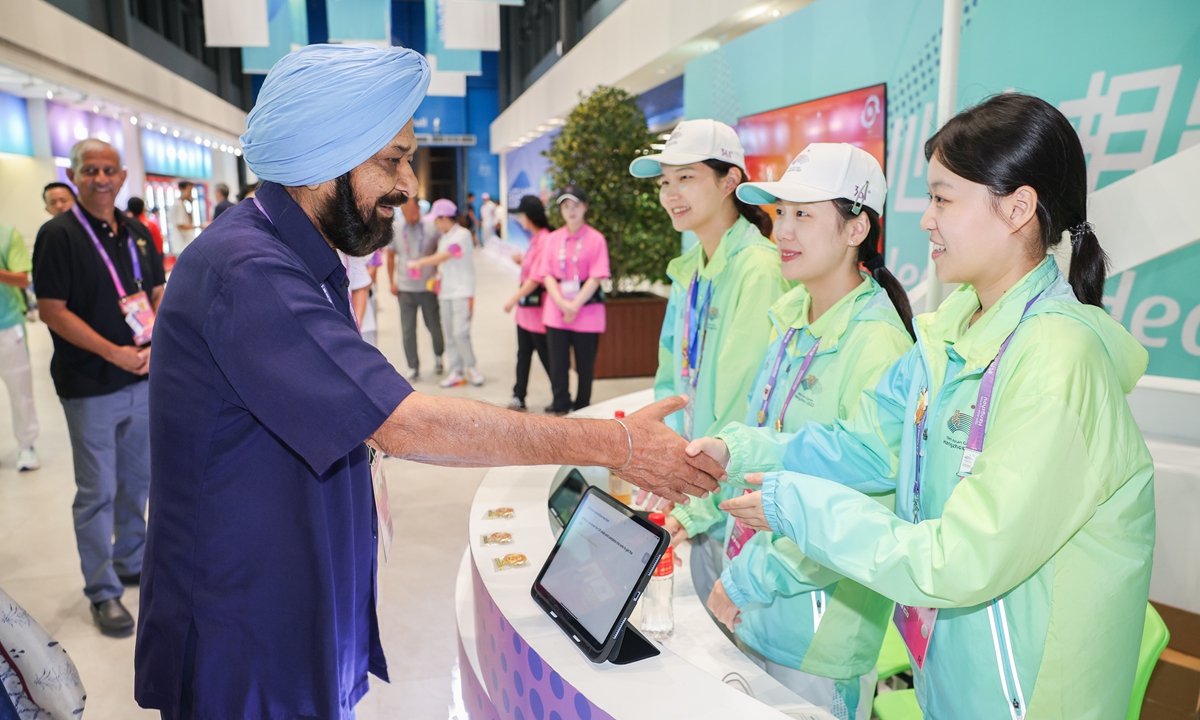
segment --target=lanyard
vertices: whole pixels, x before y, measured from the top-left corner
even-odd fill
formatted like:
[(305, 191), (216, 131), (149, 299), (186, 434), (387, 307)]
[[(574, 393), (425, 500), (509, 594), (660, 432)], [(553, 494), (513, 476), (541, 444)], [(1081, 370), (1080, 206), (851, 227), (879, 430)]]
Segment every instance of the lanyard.
[[(358, 320), (353, 307), (352, 297), (352, 293), (347, 287), (347, 299), (351, 318), (354, 320), (356, 328), (360, 330)], [(270, 223), (275, 227), (273, 221), (260, 202), (257, 197), (252, 198), (257, 208)], [(329, 303), (336, 308), (331, 296), (324, 282), (321, 282), (320, 286)], [(348, 257), (343, 265), (346, 272), (347, 280), (349, 279), (349, 261)], [(339, 263), (341, 260), (341, 253), (339, 252)]]
[(685, 308), (685, 335), (683, 339), (682, 377), (688, 378), (692, 389), (698, 384), (703, 347), (706, 334), (713, 288), (713, 283), (709, 281), (703, 301), (698, 305), (700, 280), (697, 272), (695, 273), (689, 287), (688, 296), (689, 300)]
[[(820, 343), (819, 338), (814, 338), (814, 344), (807, 353), (784, 401), (775, 424), (776, 432), (782, 432), (784, 418), (791, 402), (800, 388), (815, 357)], [(764, 389), (762, 405), (757, 417), (759, 427), (766, 425), (767, 413), (781, 363), (787, 352), (788, 345), (796, 333), (796, 328), (789, 328), (783, 339), (780, 351), (775, 361), (768, 383)]]
[[(958, 473), (959, 477), (970, 475), (974, 464), (982, 449), (995, 381), (1001, 359), (1016, 332), (1015, 326), (985, 371), (981, 381), (976, 403), (976, 409)], [(917, 426), (913, 511), (914, 523), (919, 522), (919, 512), (921, 463), (924, 452), (925, 428), (928, 412), (927, 402), (928, 388), (922, 388), (918, 401), (916, 422)], [(1032, 306), (1040, 297), (1041, 293), (1037, 293), (1026, 305), (1017, 325), (1023, 320)]]
[(575, 282), (579, 282), (579, 255), (582, 244), (582, 236), (586, 226), (581, 226), (580, 230), (575, 233), (564, 238), (562, 244), (560, 245), (558, 257), (560, 272), (564, 281), (566, 278), (566, 246), (569, 240), (575, 239), (576, 241), (572, 262), (574, 267)]
[[(112, 260), (102, 245), (90, 223), (84, 216), (77, 205), (73, 205), (71, 209), (84, 228), (106, 265), (120, 298), (125, 298), (128, 294), (125, 290)], [(130, 254), (134, 276), (139, 292), (142, 292), (142, 276), (140, 264), (138, 260), (132, 239), (127, 230), (127, 246)]]

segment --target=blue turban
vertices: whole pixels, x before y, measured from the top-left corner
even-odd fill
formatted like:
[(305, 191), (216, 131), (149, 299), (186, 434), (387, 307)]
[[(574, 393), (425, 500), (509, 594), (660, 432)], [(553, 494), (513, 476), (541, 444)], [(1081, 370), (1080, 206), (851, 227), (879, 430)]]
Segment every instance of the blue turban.
[(428, 88), (432, 71), (424, 57), (410, 49), (367, 45), (340, 45), (314, 44), (291, 52), (273, 66), (262, 85), (256, 104), (248, 116), (246, 133), (240, 138), (245, 160), (252, 171), (262, 179), (288, 186), (313, 185), (339, 177), (369, 159), (395, 137), (414, 114)]

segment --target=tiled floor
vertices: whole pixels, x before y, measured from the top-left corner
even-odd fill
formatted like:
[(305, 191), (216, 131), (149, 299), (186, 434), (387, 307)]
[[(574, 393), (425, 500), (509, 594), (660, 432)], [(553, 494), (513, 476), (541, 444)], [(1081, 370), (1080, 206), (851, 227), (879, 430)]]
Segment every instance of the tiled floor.
[[(74, 488), (70, 450), (63, 413), (47, 371), (52, 347), (44, 324), (29, 325), (41, 435), (36, 444), (44, 466), (37, 472), (18, 474), (14, 468), (16, 449), (5, 401), (0, 399), (0, 584), (65, 646), (78, 667), (88, 693), (86, 720), (120, 720), (157, 717), (157, 713), (139, 709), (132, 698), (134, 638), (116, 640), (101, 636), (92, 623), (82, 585), (70, 514)], [(396, 533), (390, 565), (380, 568), (380, 623), (392, 681), (391, 685), (372, 679), (372, 689), (358, 707), (359, 719), (408, 718), (419, 720), (448, 718), (451, 694), (450, 673), (457, 654), (453, 600), (454, 580), (466, 539), (467, 509), (484, 470), (435, 468), (389, 458), (387, 468)], [(511, 396), (516, 342), (513, 321), (503, 313), (502, 304), (516, 286), (515, 270), (480, 254), (477, 260), (478, 285), (473, 330), (474, 347), (488, 383), (480, 388), (438, 389), (431, 378), (417, 385), (421, 392), (462, 396), (505, 405)], [(397, 308), (381, 275), (383, 294), (379, 299), (379, 346), (398, 369), (405, 370)], [(593, 396), (596, 402), (650, 386), (650, 378), (597, 381)], [(549, 382), (535, 360), (528, 404), (530, 408), (542, 408), (550, 402)], [(433, 359), (427, 332), (420, 330), (422, 363), (430, 371)], [(136, 589), (127, 592), (124, 603), (136, 614), (139, 594)]]

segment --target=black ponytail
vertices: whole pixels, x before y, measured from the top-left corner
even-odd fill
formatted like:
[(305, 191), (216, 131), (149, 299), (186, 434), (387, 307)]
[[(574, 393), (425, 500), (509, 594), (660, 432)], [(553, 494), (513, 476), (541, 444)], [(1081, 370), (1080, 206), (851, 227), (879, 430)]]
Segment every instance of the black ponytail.
[[(735, 192), (733, 196), (733, 201), (739, 214), (757, 227), (760, 233), (765, 237), (770, 237), (773, 231), (773, 222), (769, 215), (759, 206), (746, 203), (739, 199)], [(726, 176), (732, 168), (737, 168), (741, 176), (740, 184), (749, 181), (746, 173), (738, 166), (718, 160), (709, 159), (702, 162), (716, 173), (718, 181)]]
[(955, 116), (925, 143), (926, 160), (935, 157), (952, 172), (972, 182), (987, 186), (995, 198), (1007, 197), (1022, 186), (1031, 186), (1038, 195), (1037, 215), (1040, 231), (1039, 253), (1042, 257), (1060, 242), (1064, 233), (1070, 233), (1073, 250), (1068, 279), (1079, 302), (1102, 307), (1103, 288), (1107, 271), (1107, 258), (1087, 218), (1087, 170), (1084, 152), (1074, 127), (1060, 111), (1040, 98), (1017, 93), (1008, 93), (995, 96)]
[(886, 292), (911, 337), (916, 340), (915, 332), (912, 321), (913, 315), (908, 296), (902, 285), (886, 267), (883, 254), (882, 229), (879, 215), (874, 209), (864, 206), (858, 206), (851, 200), (840, 198), (832, 201), (842, 219), (843, 225), (857, 216), (854, 208), (858, 207), (860, 213), (865, 214), (869, 222), (869, 230), (866, 238), (858, 247), (858, 260)]

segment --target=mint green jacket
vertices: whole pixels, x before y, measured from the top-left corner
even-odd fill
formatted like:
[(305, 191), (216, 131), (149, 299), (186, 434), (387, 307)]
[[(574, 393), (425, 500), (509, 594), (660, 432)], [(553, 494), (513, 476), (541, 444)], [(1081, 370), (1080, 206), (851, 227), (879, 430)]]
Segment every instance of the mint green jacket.
[[(1153, 463), (1125, 398), (1147, 366), (1148, 353), (1100, 308), (1080, 304), (1049, 257), (968, 328), (980, 300), (971, 286), (959, 287), (936, 312), (917, 318), (918, 342), (864, 397), (853, 420), (807, 425), (791, 437), (732, 428), (724, 435), (732, 452), (731, 473), (768, 471), (761, 495), (770, 527), (793, 540), (807, 557), (901, 604), (940, 608), (923, 670), (915, 673), (917, 696), (927, 718), (1008, 719), (1124, 718), (1130, 697), (1145, 615), (1155, 535)], [(983, 451), (966, 477), (957, 475), (983, 372), (1013, 328), (1017, 329), (998, 371)], [(928, 414), (917, 523), (913, 523), (915, 416), (921, 390), (927, 390)], [(896, 512), (890, 512), (862, 493), (895, 490)], [(1026, 302), (1043, 293), (1020, 323)]]
[[(874, 666), (893, 604), (870, 590), (830, 572), (820, 591), (798, 586), (794, 578), (816, 570), (814, 562), (804, 556), (790, 539), (768, 532), (756, 533), (733, 561), (727, 561), (721, 578), (727, 594), (741, 610), (737, 636), (771, 661), (826, 677), (848, 679), (865, 674)], [(787, 329), (797, 328), (780, 368), (767, 412), (767, 426), (772, 429), (805, 356), (816, 342), (821, 343), (803, 383), (788, 408), (782, 428), (791, 434), (807, 421), (827, 422), (853, 417), (862, 393), (876, 384), (885, 371), (913, 345), (886, 292), (867, 274), (862, 283), (811, 324), (807, 323), (812, 298), (802, 284), (783, 296), (771, 307), (772, 341), (764, 356), (748, 400), (747, 425), (756, 426), (763, 395)], [(740, 489), (731, 490), (675, 508), (673, 514), (691, 535), (721, 527), (727, 540), (734, 522), (715, 506), (721, 499), (742, 493)], [(826, 611), (817, 624), (813, 593)], [(879, 498), (890, 508), (892, 497)]]
[[(687, 330), (685, 318), (690, 283), (697, 271), (702, 280), (714, 282), (711, 308), (694, 407), (694, 436), (700, 437), (712, 434), (729, 422), (740, 421), (746, 414), (746, 396), (768, 342), (771, 325), (766, 313), (772, 304), (792, 286), (783, 279), (777, 247), (742, 216), (725, 234), (712, 258), (705, 264), (703, 247), (698, 243), (668, 265), (667, 272), (672, 285), (659, 343), (659, 363), (654, 385), (656, 400), (686, 393), (686, 379), (681, 376), (682, 342)], [(667, 417), (666, 424), (678, 433), (683, 434), (683, 415), (681, 411)]]

